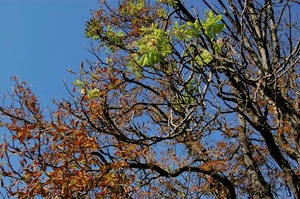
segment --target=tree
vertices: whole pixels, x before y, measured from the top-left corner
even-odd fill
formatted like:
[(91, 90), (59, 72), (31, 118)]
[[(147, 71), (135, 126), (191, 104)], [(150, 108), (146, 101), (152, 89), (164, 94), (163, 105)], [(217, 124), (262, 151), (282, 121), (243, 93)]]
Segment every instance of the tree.
[[(299, 1), (257, 1), (253, 0), (241, 1), (228, 0), (202, 1), (208, 10), (203, 13), (195, 7), (191, 7), (178, 0), (159, 0), (155, 1), (133, 0), (124, 0), (112, 7), (105, 1), (100, 1), (100, 9), (93, 12), (93, 17), (86, 25), (86, 36), (93, 39), (96, 46), (89, 49), (97, 61), (87, 61), (88, 67), (82, 67), (69, 92), (72, 99), (55, 101), (57, 109), (46, 116), (38, 100), (26, 83), (17, 79), (13, 93), (8, 94), (12, 102), (5, 101), (1, 107), (2, 123), (11, 133), (1, 145), (1, 175), (11, 183), (1, 180), (9, 195), (21, 198), (32, 198), (39, 195), (46, 198), (270, 198), (300, 198), (300, 135), (299, 88), (300, 31), (296, 12), (299, 8)], [(18, 161), (19, 166), (13, 166), (12, 161)]]

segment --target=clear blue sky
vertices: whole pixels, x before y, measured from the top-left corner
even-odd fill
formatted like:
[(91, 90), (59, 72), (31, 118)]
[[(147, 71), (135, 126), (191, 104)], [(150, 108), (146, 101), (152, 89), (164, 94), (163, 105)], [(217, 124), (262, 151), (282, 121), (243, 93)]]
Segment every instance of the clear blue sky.
[(10, 77), (17, 76), (31, 84), (34, 91), (41, 100), (46, 101), (51, 98), (59, 99), (63, 96), (68, 96), (63, 84), (64, 79), (68, 82), (73, 81), (76, 76), (70, 74), (65, 70), (70, 69), (78, 71), (80, 62), (92, 56), (82, 47), (89, 47), (89, 39), (84, 38), (84, 24), (91, 16), (90, 8), (96, 10), (99, 4), (97, 0), (0, 0), (0, 25), (1, 29), (0, 34), (0, 92), (10, 90), (13, 84), (10, 80)]

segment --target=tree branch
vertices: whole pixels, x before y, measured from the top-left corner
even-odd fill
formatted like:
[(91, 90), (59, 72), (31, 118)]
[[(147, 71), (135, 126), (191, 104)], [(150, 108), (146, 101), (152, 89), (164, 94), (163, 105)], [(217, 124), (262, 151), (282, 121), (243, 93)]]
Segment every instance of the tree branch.
[(165, 170), (159, 166), (154, 164), (138, 163), (129, 163), (129, 167), (131, 168), (142, 169), (147, 169), (156, 171), (159, 175), (167, 178), (176, 177), (177, 177), (183, 173), (186, 172), (193, 172), (200, 173), (204, 174), (209, 175), (218, 180), (227, 188), (229, 192), (227, 196), (227, 198), (236, 198), (236, 195), (234, 187), (232, 183), (226, 177), (215, 172), (211, 170), (206, 170), (202, 169), (199, 167), (195, 167), (185, 166), (174, 170), (169, 172)]

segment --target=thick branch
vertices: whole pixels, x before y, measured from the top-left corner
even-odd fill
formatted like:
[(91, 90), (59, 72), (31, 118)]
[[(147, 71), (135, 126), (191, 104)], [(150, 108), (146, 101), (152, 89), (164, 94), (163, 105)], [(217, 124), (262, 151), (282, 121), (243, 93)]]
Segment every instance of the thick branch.
[(236, 198), (236, 195), (234, 187), (232, 183), (224, 176), (209, 170), (204, 170), (198, 167), (191, 167), (187, 166), (179, 168), (169, 172), (165, 170), (159, 166), (154, 164), (138, 163), (129, 163), (129, 167), (131, 168), (142, 169), (148, 169), (156, 171), (159, 175), (168, 178), (173, 177), (177, 177), (183, 173), (186, 172), (193, 172), (205, 174), (209, 175), (218, 180), (227, 188), (229, 192), (227, 196), (227, 198)]
[(176, 0), (175, 3), (176, 1), (176, 5), (179, 10), (184, 14), (188, 21), (195, 22), (196, 20), (185, 7), (181, 2), (180, 0)]

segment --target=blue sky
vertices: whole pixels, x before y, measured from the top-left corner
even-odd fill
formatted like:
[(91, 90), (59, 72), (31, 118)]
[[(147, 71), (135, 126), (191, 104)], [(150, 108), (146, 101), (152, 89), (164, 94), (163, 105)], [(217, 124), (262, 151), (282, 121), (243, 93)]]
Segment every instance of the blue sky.
[(92, 57), (83, 47), (89, 48), (90, 39), (84, 38), (84, 23), (91, 17), (90, 13), (90, 9), (97, 9), (98, 4), (98, 0), (4, 0), (0, 0), (0, 25), (1, 29), (0, 34), (0, 92), (11, 90), (12, 83), (9, 77), (17, 76), (31, 84), (34, 91), (42, 101), (46, 101), (52, 98), (58, 99), (64, 96), (68, 96), (65, 88), (63, 84), (63, 80), (70, 82), (74, 80), (77, 75), (72, 75), (66, 71), (68, 68), (78, 72), (80, 62)]

